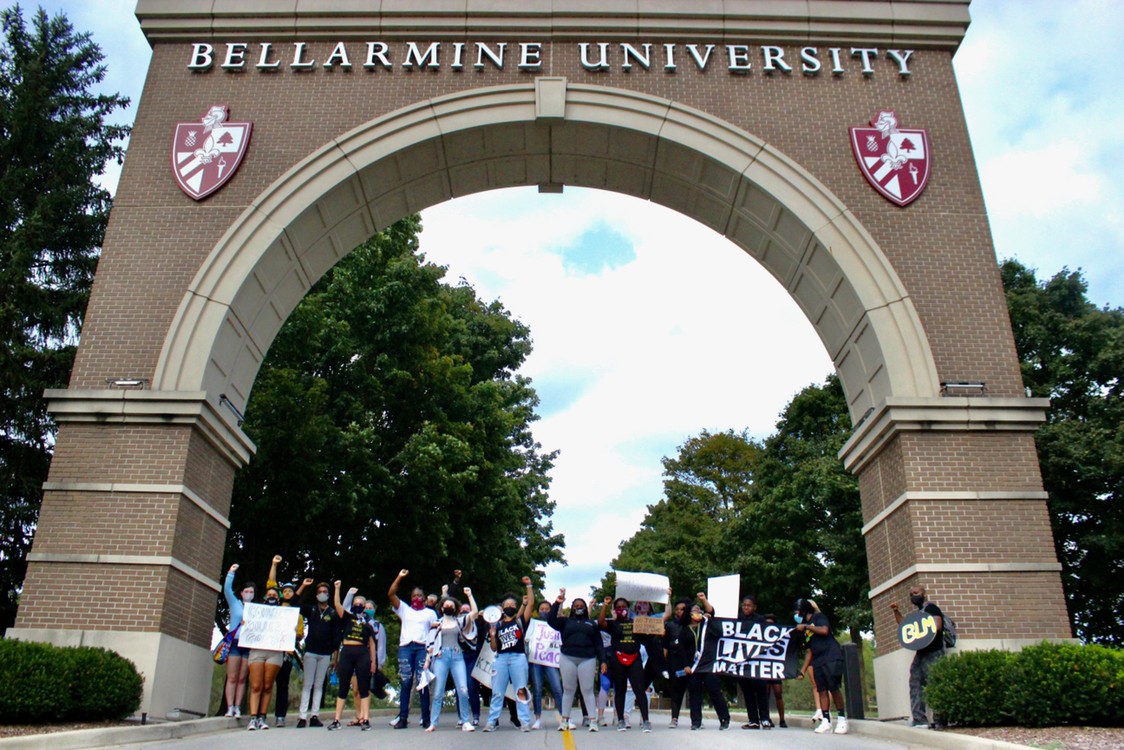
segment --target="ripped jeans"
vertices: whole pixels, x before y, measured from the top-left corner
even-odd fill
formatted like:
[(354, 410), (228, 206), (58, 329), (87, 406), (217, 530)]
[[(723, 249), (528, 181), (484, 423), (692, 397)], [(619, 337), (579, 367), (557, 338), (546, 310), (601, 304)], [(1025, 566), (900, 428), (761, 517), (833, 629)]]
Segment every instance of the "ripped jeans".
[[(400, 707), (398, 718), (404, 724), (408, 719), (410, 702), (414, 691), (415, 677), (419, 675), (426, 658), (426, 650), (424, 644), (412, 642), (398, 647), (398, 664), (400, 680)], [(430, 722), (430, 692), (428, 687), (421, 692), (420, 699), (422, 722), (423, 726), (428, 726)]]

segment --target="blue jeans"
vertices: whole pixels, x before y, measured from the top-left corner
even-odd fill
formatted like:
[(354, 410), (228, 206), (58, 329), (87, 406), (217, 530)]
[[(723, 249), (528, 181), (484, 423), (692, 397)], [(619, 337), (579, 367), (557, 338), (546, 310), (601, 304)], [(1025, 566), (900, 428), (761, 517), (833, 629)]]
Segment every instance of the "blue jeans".
[[(492, 694), (488, 724), (497, 725), (503, 708), (504, 696), (508, 683), (512, 685), (518, 696), (519, 689), (525, 689), (528, 681), (528, 664), (526, 653), (503, 653), (495, 655), (494, 672), (492, 679)], [(516, 699), (516, 704), (519, 720), (524, 727), (529, 726), (531, 722), (529, 702)]]
[(532, 663), (529, 665), (533, 696), (533, 705), (535, 717), (542, 717), (542, 699), (544, 692), (544, 677), (549, 686), (557, 708), (562, 706), (562, 689), (560, 673), (560, 669)]
[[(478, 658), (478, 651), (473, 651), (465, 649), (463, 654), (466, 672), (468, 676), (468, 701), (473, 720), (478, 721), (481, 708), (481, 698), (479, 690), (480, 684), (477, 680), (472, 678), (472, 674)], [(460, 710), (460, 699), (458, 694), (458, 714)]]
[(434, 675), (432, 687), (431, 726), (437, 727), (446, 690), (448, 678), (451, 672), (457, 695), (457, 707), (459, 719), (462, 724), (470, 723), (468, 700), (467, 674), (463, 654), (459, 648), (447, 649), (442, 650), (440, 655), (433, 658), (430, 664), (430, 668)]
[[(413, 693), (416, 675), (420, 672), (425, 660), (426, 653), (424, 644), (410, 643), (399, 646), (398, 657), (398, 664), (400, 680), (400, 707), (398, 718), (403, 723), (408, 720), (410, 701)], [(430, 692), (428, 687), (421, 692), (421, 704), (422, 724), (428, 726), (430, 719)]]

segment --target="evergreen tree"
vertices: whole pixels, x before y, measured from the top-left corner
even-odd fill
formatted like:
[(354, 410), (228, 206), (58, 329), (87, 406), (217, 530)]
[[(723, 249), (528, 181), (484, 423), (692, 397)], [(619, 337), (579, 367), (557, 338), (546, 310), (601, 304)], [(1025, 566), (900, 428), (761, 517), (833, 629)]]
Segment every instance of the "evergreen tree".
[(4, 33), (0, 43), (0, 335), (0, 579), (5, 593), (0, 603), (0, 630), (12, 625), (52, 449), (55, 428), (45, 411), (43, 389), (65, 387), (73, 360), (74, 350), (110, 208), (110, 194), (93, 182), (109, 160), (121, 161), (128, 127), (106, 124), (106, 119), (129, 101), (121, 96), (93, 94), (106, 72), (101, 51), (88, 34), (77, 33), (64, 16), (50, 17), (41, 9), (32, 16), (29, 28), (18, 5), (0, 13)]

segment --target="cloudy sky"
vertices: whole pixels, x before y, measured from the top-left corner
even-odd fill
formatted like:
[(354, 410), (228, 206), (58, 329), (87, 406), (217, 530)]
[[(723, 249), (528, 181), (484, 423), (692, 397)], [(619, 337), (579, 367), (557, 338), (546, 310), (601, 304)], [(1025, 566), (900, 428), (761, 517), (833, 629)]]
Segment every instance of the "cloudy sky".
[[(661, 498), (661, 460), (699, 430), (747, 429), (759, 438), (771, 433), (778, 413), (797, 390), (826, 376), (832, 366), (814, 333), (791, 299), (756, 263), (714, 233), (666, 209), (630, 198), (584, 190), (541, 196), (529, 188), (485, 194), (450, 202), (426, 211), (422, 246), (430, 260), (449, 266), (450, 281), (465, 277), (485, 298), (497, 298), (532, 329), (536, 350), (524, 369), (543, 399), (535, 434), (546, 450), (560, 450), (550, 491), (558, 506), (554, 526), (566, 534), (568, 567), (548, 568), (548, 589), (566, 585), (573, 594), (598, 581), (623, 540), (635, 532), (647, 506)], [(976, 0), (970, 9), (974, 20), (955, 62), (999, 257), (1016, 257), (1048, 277), (1064, 267), (1083, 269), (1095, 303), (1124, 305), (1124, 227), (1122, 223), (1124, 152), (1113, 139), (1124, 113), (1116, 67), (1124, 52), (1124, 4), (1116, 0)], [(90, 31), (106, 53), (109, 70), (104, 88), (126, 94), (138, 102), (150, 51), (133, 16), (135, 0), (54, 0), (42, 4), (49, 12), (64, 11), (78, 29)]]

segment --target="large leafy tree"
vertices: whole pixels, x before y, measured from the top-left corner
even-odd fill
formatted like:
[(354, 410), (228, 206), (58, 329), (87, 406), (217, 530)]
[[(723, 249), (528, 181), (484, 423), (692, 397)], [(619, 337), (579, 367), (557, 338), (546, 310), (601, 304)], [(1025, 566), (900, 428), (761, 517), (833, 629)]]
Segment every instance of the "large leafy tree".
[(47, 388), (64, 387), (69, 377), (74, 350), (110, 208), (110, 195), (94, 181), (110, 160), (121, 160), (128, 128), (105, 121), (129, 101), (121, 96), (92, 93), (105, 76), (102, 53), (89, 34), (77, 33), (64, 16), (49, 17), (41, 8), (27, 24), (18, 5), (0, 13), (4, 36), (0, 41), (0, 345), (0, 584), (5, 592), (0, 604), (0, 630), (12, 624), (26, 567), (26, 556), (41, 500), (41, 485), (46, 479), (55, 429), (46, 412), (41, 392)]
[(426, 263), (417, 251), (420, 220), (415, 215), (398, 222), (353, 252), (316, 284), (279, 333), (259, 374), (243, 426), (259, 447), (256, 457), (236, 478), (226, 561), (243, 563), (251, 575), (262, 578), (274, 553), (291, 561), (283, 576), (337, 577), (379, 598), (400, 568), (411, 570), (407, 585), (420, 584), (433, 590), (460, 568), (482, 602), (516, 585), (520, 577), (561, 556), (562, 537), (552, 533), (553, 504), (546, 495), (554, 453), (544, 453), (529, 431), (539, 401), (529, 381), (515, 373), (532, 349), (529, 332), (497, 303), (483, 303), (469, 286), (443, 284), (444, 268)]
[(1034, 271), (1011, 259), (1001, 269), (1024, 381), (1033, 395), (1052, 399), (1046, 423), (1037, 433), (1036, 442), (1050, 509), (1056, 548), (1062, 566), (1069, 613), (1076, 633), (1082, 640), (1124, 645), (1124, 509), (1124, 382), (1124, 309), (1099, 308), (1087, 299), (1087, 286), (1080, 272), (1065, 270), (1040, 283)]
[[(825, 384), (809, 386), (796, 395), (783, 412), (774, 434), (761, 443), (743, 431), (707, 432), (688, 438), (674, 458), (664, 458), (664, 497), (650, 507), (639, 531), (622, 544), (620, 554), (612, 563), (614, 570), (640, 570), (667, 573), (676, 592), (700, 591), (709, 576), (740, 573), (742, 592), (756, 594), (763, 608), (785, 611), (797, 596), (815, 595), (822, 608), (850, 630), (854, 639), (871, 624), (865, 551), (857, 480), (846, 472), (836, 454), (851, 432), (846, 404), (838, 377), (830, 376)], [(603, 590), (612, 590), (611, 571), (602, 582)]]

